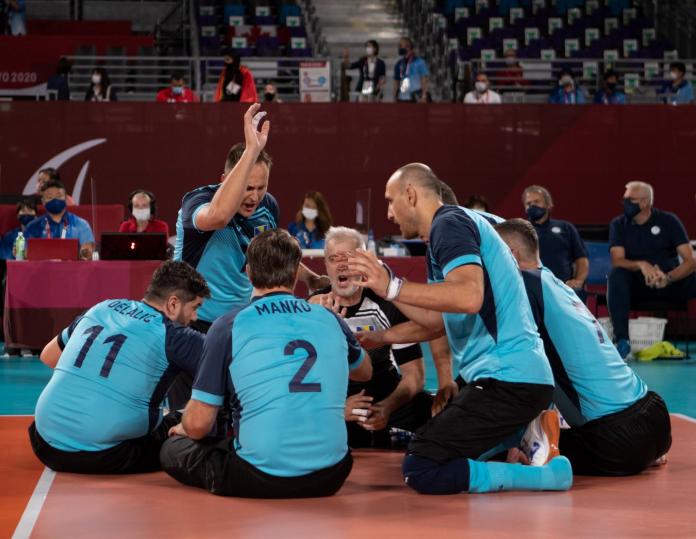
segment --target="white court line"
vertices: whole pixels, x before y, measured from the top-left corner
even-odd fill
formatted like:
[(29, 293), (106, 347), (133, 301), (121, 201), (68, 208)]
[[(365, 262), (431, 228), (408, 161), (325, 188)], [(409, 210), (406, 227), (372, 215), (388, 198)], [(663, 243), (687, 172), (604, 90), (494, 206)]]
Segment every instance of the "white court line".
[(690, 422), (695, 423), (696, 423), (696, 418), (683, 414), (679, 413), (672, 413), (671, 415)]
[(56, 474), (54, 471), (46, 467), (38, 481), (36, 486), (11, 539), (25, 539), (30, 537)]

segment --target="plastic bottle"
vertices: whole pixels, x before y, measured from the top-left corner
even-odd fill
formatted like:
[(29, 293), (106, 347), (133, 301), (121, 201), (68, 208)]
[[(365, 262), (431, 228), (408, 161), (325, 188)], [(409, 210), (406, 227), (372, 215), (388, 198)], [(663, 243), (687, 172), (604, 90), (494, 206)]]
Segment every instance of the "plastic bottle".
[(20, 231), (14, 243), (14, 247), (15, 257), (16, 260), (25, 260), (26, 254), (26, 241), (22, 231)]

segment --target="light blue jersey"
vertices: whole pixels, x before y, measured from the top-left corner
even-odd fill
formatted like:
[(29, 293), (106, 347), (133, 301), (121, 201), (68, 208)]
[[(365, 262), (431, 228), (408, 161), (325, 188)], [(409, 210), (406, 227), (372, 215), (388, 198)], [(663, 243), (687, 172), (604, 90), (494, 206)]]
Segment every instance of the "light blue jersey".
[(276, 293), (257, 298), (248, 306), (221, 317), (211, 326), (205, 341), (202, 364), (193, 386), (192, 399), (211, 405), (222, 406), (226, 392), (231, 393), (234, 424), (235, 448), (239, 456), (263, 472), (279, 477), (297, 477), (334, 465), (344, 458), (348, 450), (346, 427), (343, 413), (349, 370), (359, 366), (366, 355), (346, 324), (332, 312), (318, 305), (312, 305), (287, 293)]
[(570, 426), (579, 426), (589, 421), (624, 410), (645, 396), (648, 389), (643, 382), (623, 360), (602, 327), (572, 290), (554, 276), (550, 270), (545, 268), (538, 270), (524, 270), (523, 276), (533, 313), (537, 322), (553, 372), (556, 384), (553, 400)]
[(212, 295), (199, 309), (198, 316), (203, 321), (212, 322), (217, 318), (235, 308), (247, 305), (251, 297), (252, 286), (245, 271), (246, 267), (246, 250), (251, 240), (257, 235), (267, 230), (278, 228), (279, 210), (276, 200), (267, 193), (252, 216), (247, 219), (238, 214), (222, 229), (207, 232), (199, 230), (195, 225), (195, 219), (198, 212), (210, 203), (220, 184), (205, 186), (190, 192), (184, 196), (177, 220), (174, 260), (182, 260), (190, 264), (205, 277)]
[(77, 319), (57, 337), (62, 352), (51, 379), (41, 394), (36, 405), (35, 420), (37, 430), (43, 439), (56, 449), (67, 451), (96, 451), (111, 448), (120, 442), (145, 436), (158, 426), (162, 418), (161, 403), (173, 379), (182, 369), (195, 376), (203, 348), (203, 335), (169, 320), (159, 311), (143, 302), (117, 298), (99, 303)]
[(508, 247), (495, 231), (487, 218), (475, 211), (452, 205), (441, 206), (434, 216), (430, 236), (429, 276), (432, 282), (441, 282), (453, 270), (464, 265), (473, 264), (481, 266), (484, 274), (484, 297), (482, 306), (478, 314), (443, 313), (446, 330), (453, 351), (455, 370), (469, 383), (481, 378), (493, 378), (501, 381), (517, 383), (553, 384), (553, 376), (534, 322), (518, 267)]

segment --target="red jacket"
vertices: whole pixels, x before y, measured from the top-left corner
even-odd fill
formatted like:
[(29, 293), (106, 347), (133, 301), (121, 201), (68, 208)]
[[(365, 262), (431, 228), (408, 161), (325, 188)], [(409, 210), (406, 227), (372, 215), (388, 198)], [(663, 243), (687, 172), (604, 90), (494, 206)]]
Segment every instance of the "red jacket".
[(199, 100), (198, 96), (190, 88), (184, 88), (182, 94), (176, 95), (172, 92), (172, 88), (168, 87), (158, 92), (156, 99), (157, 102), (182, 103), (187, 103), (198, 102)]
[[(253, 75), (247, 67), (242, 65), (240, 68), (240, 72), (242, 75), (242, 84), (240, 102), (247, 103), (254, 103), (258, 101), (258, 97), (254, 80)], [(215, 95), (215, 102), (221, 102), (224, 90), (223, 86), (225, 75), (225, 70), (223, 69), (218, 82)]]
[[(164, 233), (168, 239), (169, 233), (168, 224), (164, 221), (152, 218), (149, 221), (144, 233)], [(122, 233), (137, 233), (137, 224), (135, 218), (131, 216), (129, 219), (121, 223), (119, 230)]]

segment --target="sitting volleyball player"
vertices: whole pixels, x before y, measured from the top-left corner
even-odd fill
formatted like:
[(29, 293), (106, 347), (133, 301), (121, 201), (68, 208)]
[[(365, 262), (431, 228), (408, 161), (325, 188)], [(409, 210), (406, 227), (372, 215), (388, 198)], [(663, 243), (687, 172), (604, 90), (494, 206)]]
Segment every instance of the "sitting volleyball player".
[[(349, 445), (354, 448), (367, 446), (382, 447), (392, 447), (388, 426), (413, 432), (431, 417), (432, 397), (424, 391), (424, 364), (419, 344), (409, 343), (394, 346), (382, 346), (369, 350), (374, 372), (372, 378), (368, 383), (351, 382), (348, 387), (348, 397), (345, 407)], [(338, 311), (359, 339), (360, 332), (382, 330), (409, 320), (392, 303), (380, 297), (371, 290), (360, 287), (348, 273), (348, 253), (358, 248), (364, 248), (363, 238), (357, 230), (344, 227), (331, 227), (326, 234), (325, 265), (332, 286), (309, 299), (310, 303), (322, 303)]]
[(666, 454), (671, 444), (670, 418), (665, 404), (659, 395), (651, 391), (624, 361), (599, 324), (572, 290), (541, 265), (537, 233), (527, 220), (512, 219), (496, 226), (497, 231), (510, 247), (520, 266), (531, 306), (554, 374), (555, 383), (554, 402), (571, 428), (561, 430), (560, 450), (571, 462), (575, 473), (590, 475), (626, 475), (639, 473)]
[[(161, 458), (164, 471), (184, 484), (206, 489), (219, 495), (261, 498), (286, 498), (328, 496), (340, 490), (352, 467), (352, 458), (348, 448), (343, 409), (348, 379), (369, 380), (372, 374), (371, 359), (362, 349), (345, 323), (330, 310), (294, 297), (292, 293), (298, 274), (302, 254), (298, 243), (284, 230), (271, 230), (256, 236), (247, 249), (247, 268), (254, 290), (251, 305), (235, 309), (216, 320), (206, 336), (202, 361), (181, 423), (171, 430), (172, 437), (162, 446)], [(226, 394), (231, 397), (234, 437), (221, 441), (202, 440), (209, 433)]]
[(403, 474), (408, 485), (423, 494), (439, 494), (509, 490), (566, 490), (572, 485), (572, 468), (567, 458), (557, 455), (558, 419), (554, 431), (545, 431), (539, 442), (545, 444), (548, 462), (539, 467), (483, 461), (503, 448), (535, 418), (557, 414), (545, 411), (551, 402), (553, 391), (553, 376), (525, 296), (524, 286), (510, 251), (486, 219), (474, 211), (441, 203), (441, 182), (429, 167), (414, 162), (397, 170), (387, 182), (385, 193), (389, 218), (398, 224), (404, 237), (429, 241), (429, 274), (433, 282), (425, 284), (404, 281), (388, 273), (372, 253), (358, 250), (350, 257), (349, 270), (364, 277), (361, 285), (390, 300), (412, 321), (387, 330), (382, 334), (397, 333), (396, 328), (407, 327), (411, 333), (406, 340), (395, 340), (390, 343), (426, 340), (440, 335), (445, 328), (461, 375), (467, 384), (445, 408), (415, 434), (403, 463)]
[(49, 343), (41, 353), (41, 360), (54, 369), (53, 375), (38, 399), (34, 421), (28, 430), (34, 454), (46, 465), (56, 471), (97, 474), (137, 473), (160, 470), (159, 452), (170, 428), (179, 421), (175, 413), (162, 418), (161, 403), (170, 384), (180, 370), (195, 374), (203, 350), (203, 334), (186, 327), (196, 316), (203, 299), (210, 295), (204, 278), (186, 263), (166, 261), (156, 270), (143, 300), (114, 299), (104, 301), (89, 309)]

